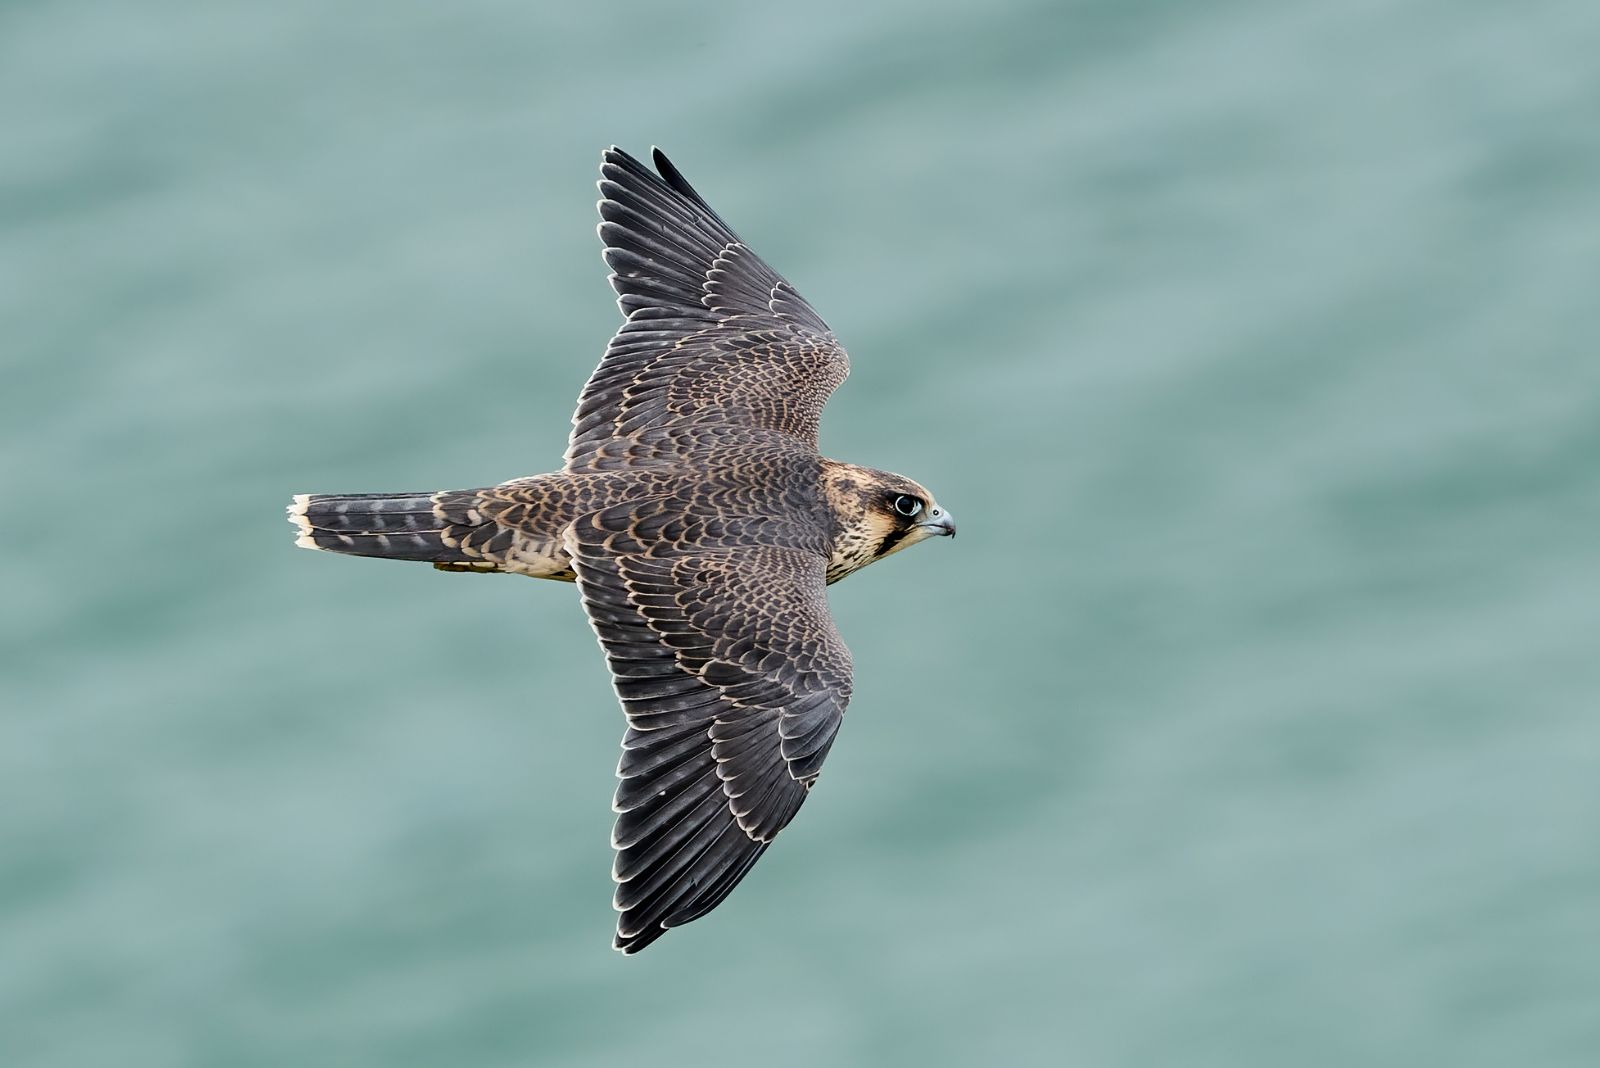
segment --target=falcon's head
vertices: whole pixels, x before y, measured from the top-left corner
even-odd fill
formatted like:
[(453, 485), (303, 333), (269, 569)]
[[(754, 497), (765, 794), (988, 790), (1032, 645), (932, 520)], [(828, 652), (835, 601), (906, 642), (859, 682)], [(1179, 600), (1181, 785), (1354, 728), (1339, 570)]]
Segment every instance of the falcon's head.
[(829, 461), (823, 472), (824, 497), (833, 515), (835, 529), (834, 544), (828, 571), (828, 582), (833, 582), (858, 569), (931, 536), (953, 536), (957, 530), (952, 517), (923, 486), (898, 474)]

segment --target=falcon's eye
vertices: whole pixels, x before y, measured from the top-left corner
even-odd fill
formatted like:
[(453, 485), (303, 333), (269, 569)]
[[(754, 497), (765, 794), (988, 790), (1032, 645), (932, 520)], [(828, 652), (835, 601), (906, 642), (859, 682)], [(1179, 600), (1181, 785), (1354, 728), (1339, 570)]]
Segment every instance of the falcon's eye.
[(895, 497), (893, 503), (894, 510), (899, 514), (906, 517), (914, 517), (921, 512), (924, 506), (922, 501), (915, 497), (903, 494)]

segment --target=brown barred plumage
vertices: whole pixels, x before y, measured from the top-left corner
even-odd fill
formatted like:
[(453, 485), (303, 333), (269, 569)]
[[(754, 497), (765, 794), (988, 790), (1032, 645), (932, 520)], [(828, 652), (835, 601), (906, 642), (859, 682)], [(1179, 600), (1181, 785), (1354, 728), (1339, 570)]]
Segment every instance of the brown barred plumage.
[(297, 495), (288, 511), (302, 546), (344, 554), (430, 562), (440, 570), (514, 573), (577, 583), (628, 721), (615, 804), (616, 947), (630, 953), (709, 911), (725, 898), (800, 808), (835, 737), (851, 691), (851, 658), (828, 613), (824, 586), (912, 543), (956, 529), (925, 488), (901, 476), (824, 459), (817, 452), (818, 421), (825, 401), (848, 373), (848, 357), (824, 322), (788, 283), (749, 250), (658, 150), (653, 171), (614, 147), (602, 156), (599, 231), (625, 320), (581, 394), (562, 470), (480, 489), (407, 494)]

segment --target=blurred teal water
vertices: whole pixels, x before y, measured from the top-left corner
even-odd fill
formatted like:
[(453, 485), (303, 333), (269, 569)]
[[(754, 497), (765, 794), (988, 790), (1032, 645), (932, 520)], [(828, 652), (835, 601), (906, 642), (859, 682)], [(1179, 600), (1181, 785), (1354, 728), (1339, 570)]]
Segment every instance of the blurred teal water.
[[(660, 1064), (1591, 1065), (1600, 1054), (1600, 656), (1600, 300), (1600, 17), (1591, 3), (1076, 3), (548, 7), (475, 0), (457, 5), (37, 3), (0, 6), (0, 471), (12, 521), (0, 577), (0, 1063), (31, 1066)], [(842, 738), (807, 809), (726, 906), (635, 959), (610, 952), (608, 808), (620, 718), (571, 588), (294, 552), (280, 509), (289, 493), (471, 486), (556, 466), (574, 397), (616, 320), (592, 228), (598, 151), (663, 145), (720, 210), (814, 302), (851, 348), (856, 371), (828, 408), (825, 450), (921, 479), (962, 519), (960, 539), (917, 549), (834, 588), (833, 610), (857, 660), (857, 693)]]

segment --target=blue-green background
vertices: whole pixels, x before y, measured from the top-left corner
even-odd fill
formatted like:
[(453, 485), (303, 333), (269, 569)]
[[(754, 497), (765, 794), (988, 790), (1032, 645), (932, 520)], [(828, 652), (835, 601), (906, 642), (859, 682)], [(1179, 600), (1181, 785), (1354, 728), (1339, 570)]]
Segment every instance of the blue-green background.
[[(1600, 14), (1593, 1), (933, 3), (103, 3), (0, 5), (0, 428), (5, 551), (0, 566), (0, 1064), (21, 1066), (312, 1065), (1594, 1065), (1600, 1052)], [(804, 814), (724, 907), (634, 959), (610, 952), (608, 806), (621, 719), (571, 587), (296, 552), (281, 510), (290, 493), (474, 486), (557, 466), (574, 397), (617, 319), (593, 235), (595, 163), (608, 143), (665, 147), (720, 210), (817, 305), (852, 350), (856, 370), (824, 420), (825, 451), (923, 480), (962, 521), (960, 539), (921, 547), (833, 589), (832, 607), (857, 660), (856, 701)]]

